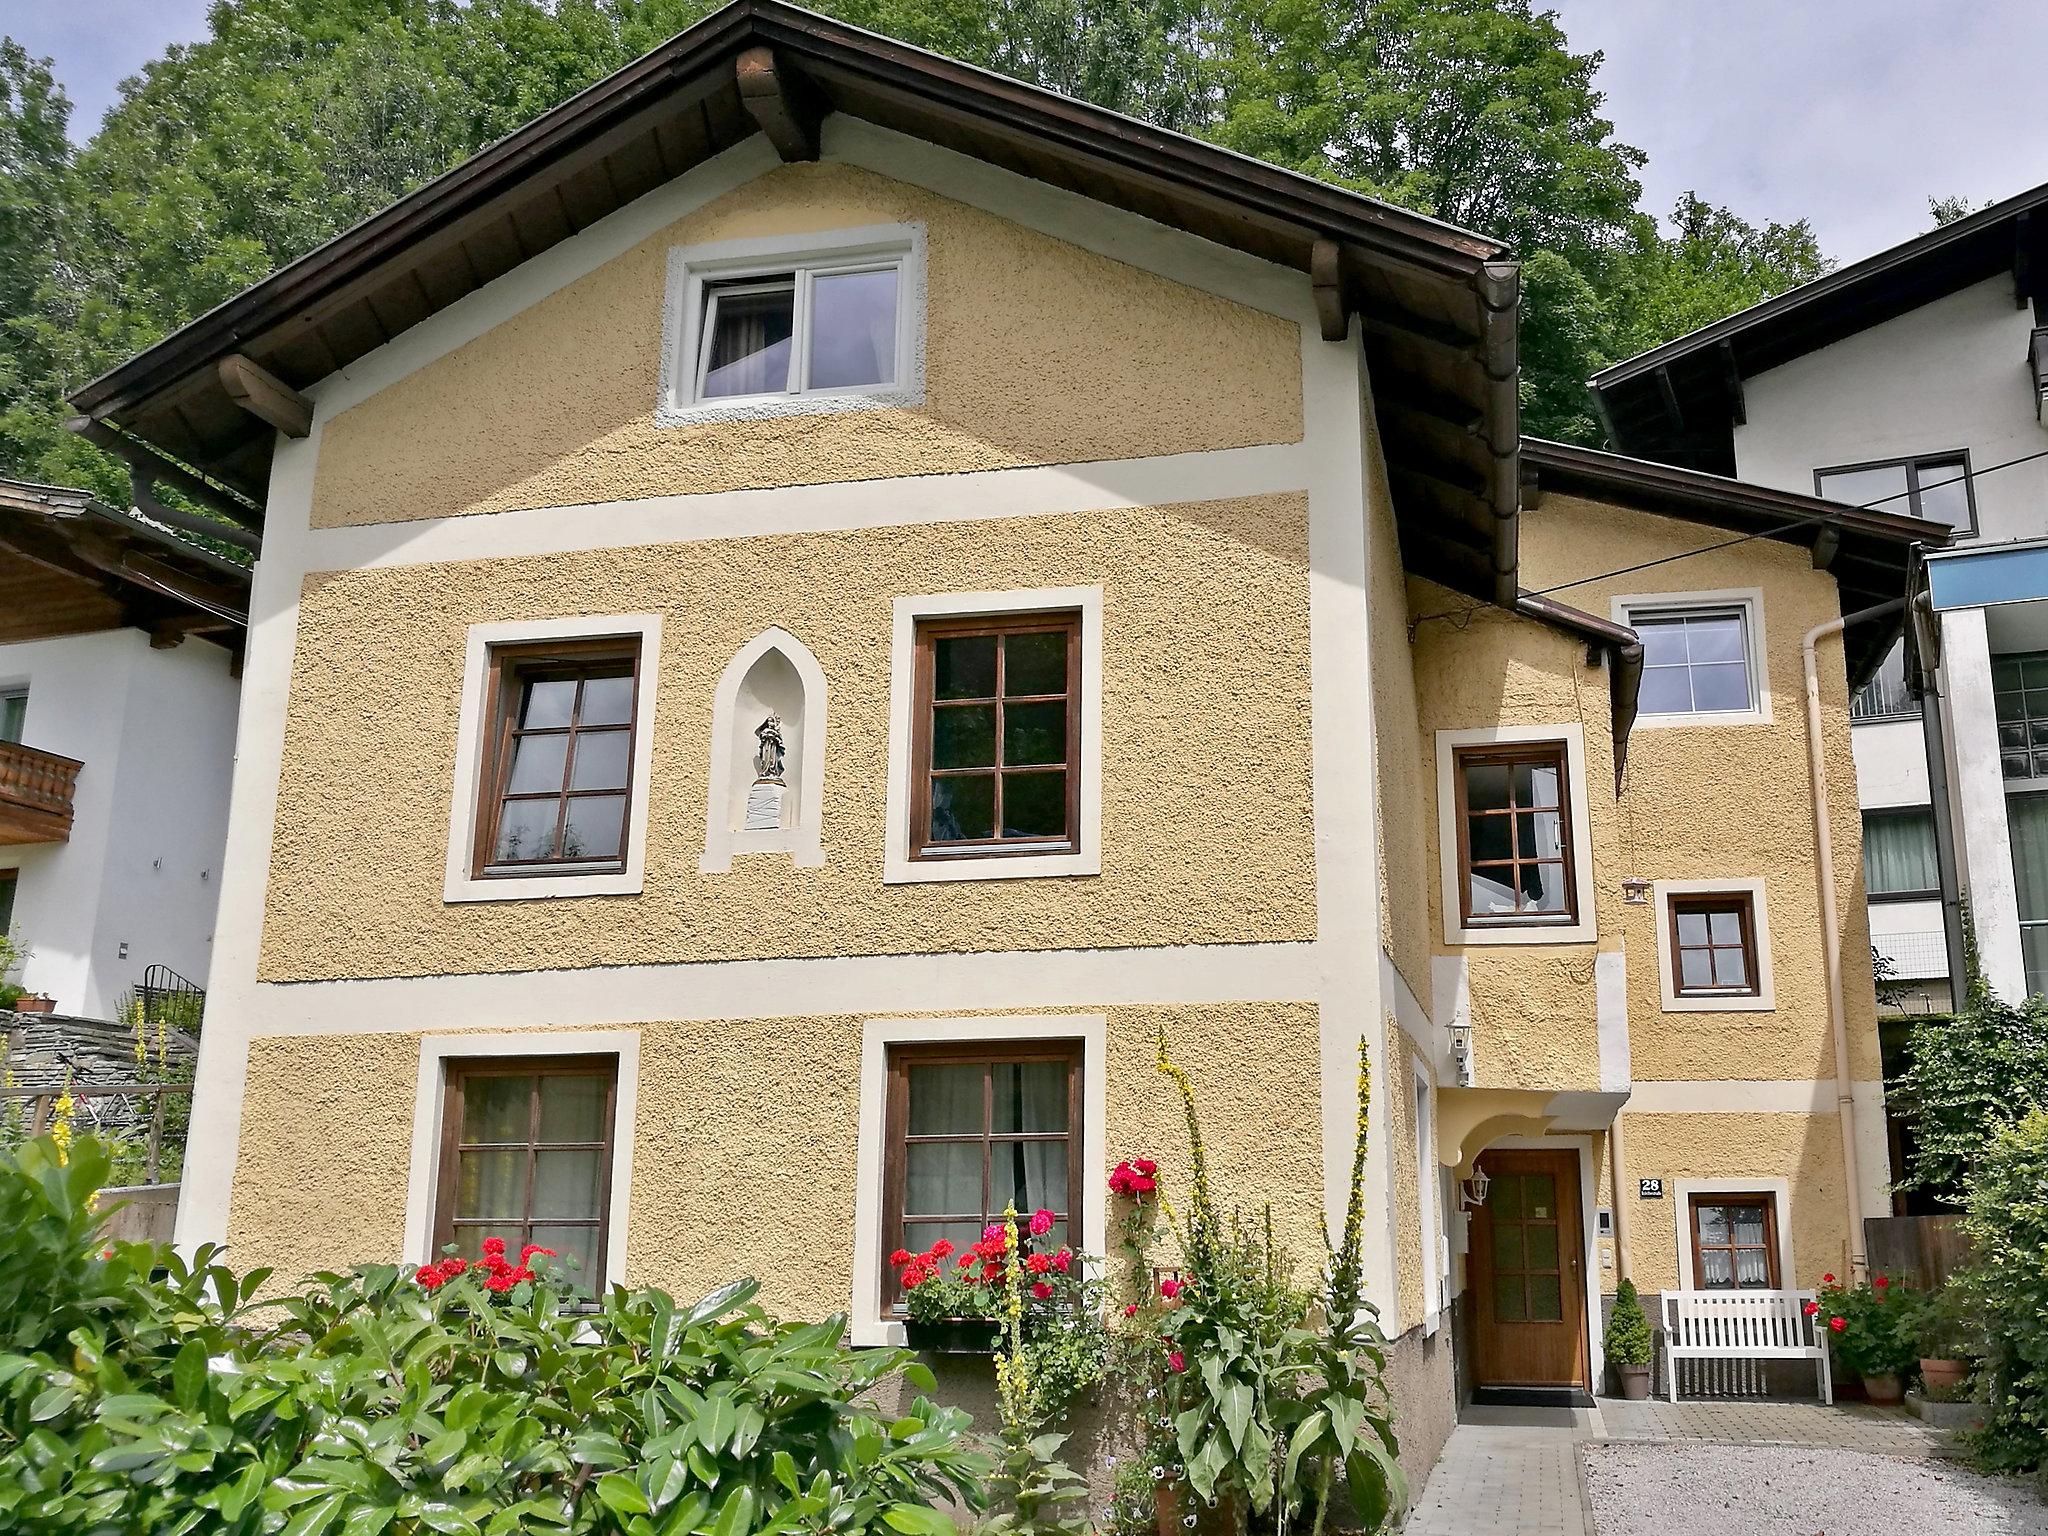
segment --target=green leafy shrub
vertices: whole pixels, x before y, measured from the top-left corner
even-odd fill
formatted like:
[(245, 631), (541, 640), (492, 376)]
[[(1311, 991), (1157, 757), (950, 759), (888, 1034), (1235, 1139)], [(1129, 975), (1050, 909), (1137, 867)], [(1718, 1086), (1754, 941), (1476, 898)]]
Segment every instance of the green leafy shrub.
[(0, 1531), (284, 1533), (288, 1536), (417, 1536), (422, 1533), (586, 1532), (638, 1536), (828, 1530), (853, 1536), (947, 1536), (946, 1500), (979, 1507), (990, 1466), (968, 1443), (966, 1415), (921, 1399), (891, 1422), (874, 1415), (869, 1395), (896, 1374), (928, 1390), (931, 1378), (905, 1351), (844, 1349), (842, 1317), (809, 1326), (774, 1323), (753, 1302), (754, 1282), (737, 1282), (686, 1308), (658, 1290), (615, 1290), (591, 1311), (542, 1270), (502, 1288), (485, 1267), (432, 1266), (430, 1280), (387, 1264), (314, 1276), (300, 1294), (249, 1307), (266, 1273), (237, 1277), (203, 1253), (192, 1267), (151, 1244), (101, 1246), (89, 1199), (109, 1170), (105, 1148), (81, 1139), (65, 1165), (47, 1137), (0, 1161), (0, 1219), (16, 1242), (0, 1272)]
[(1619, 1282), (1611, 1316), (1604, 1335), (1604, 1347), (1607, 1360), (1615, 1366), (1644, 1367), (1651, 1363), (1653, 1348), (1653, 1333), (1632, 1280), (1624, 1279)]
[(1995, 996), (1974, 969), (1961, 1008), (1952, 1016), (1931, 1016), (1916, 1022), (1906, 1042), (1907, 1064), (1894, 1087), (1894, 1100), (1909, 1119), (1913, 1133), (1910, 1165), (1901, 1187), (1919, 1189), (1950, 1199), (1961, 1199), (1973, 1171), (1999, 1132), (2034, 1110), (2048, 1107), (2048, 999), (2037, 995), (2014, 1007)]
[(1971, 1181), (1966, 1226), (1975, 1246), (1977, 1264), (1970, 1281), (1989, 1318), (1989, 1420), (1977, 1444), (1986, 1461), (2003, 1468), (2036, 1468), (2048, 1463), (2048, 1111), (2037, 1111), (1995, 1137)]
[(1190, 1145), (1192, 1181), (1184, 1211), (1166, 1210), (1184, 1267), (1137, 1310), (1161, 1383), (1167, 1429), (1159, 1449), (1178, 1458), (1170, 1474), (1204, 1504), (1221, 1507), (1227, 1524), (1242, 1528), (1251, 1517), (1284, 1531), (1304, 1516), (1319, 1533), (1330, 1513), (1333, 1491), (1344, 1494), (1349, 1522), (1377, 1531), (1402, 1516), (1407, 1496), (1384, 1385), (1385, 1341), (1363, 1285), (1364, 1179), (1371, 1086), (1365, 1046), (1361, 1041), (1355, 1150), (1343, 1237), (1328, 1242), (1320, 1283), (1311, 1290), (1295, 1283), (1290, 1258), (1273, 1239), (1270, 1208), (1257, 1225), (1223, 1217), (1214, 1202), (1192, 1083), (1171, 1058), (1162, 1033), (1157, 1064), (1180, 1094)]
[(1983, 1358), (1988, 1346), (1986, 1322), (1979, 1295), (1969, 1275), (1953, 1276), (1946, 1284), (1925, 1296), (1917, 1321), (1917, 1347), (1921, 1358), (1932, 1360), (1973, 1360)]

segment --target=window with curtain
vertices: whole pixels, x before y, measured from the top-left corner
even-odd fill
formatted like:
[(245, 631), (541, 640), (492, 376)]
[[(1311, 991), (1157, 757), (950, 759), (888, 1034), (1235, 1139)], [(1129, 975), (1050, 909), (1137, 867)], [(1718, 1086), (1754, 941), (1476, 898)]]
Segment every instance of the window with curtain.
[(1779, 1285), (1775, 1203), (1773, 1195), (1696, 1195), (1692, 1197), (1691, 1214), (1695, 1288), (1701, 1290), (1777, 1289)]
[(1932, 808), (1919, 808), (1865, 811), (1863, 818), (1863, 854), (1867, 897), (1872, 900), (1930, 899), (1939, 896), (1939, 879)]
[(616, 1083), (616, 1057), (564, 1057), (451, 1061), (447, 1068), (434, 1243), (436, 1254), (451, 1244), (460, 1256), (475, 1260), (486, 1237), (501, 1237), (513, 1255), (529, 1242), (555, 1251), (580, 1289), (593, 1293), (603, 1290)]
[(1574, 917), (1575, 901), (1571, 869), (1566, 749), (1562, 742), (1457, 749), (1455, 771), (1464, 917), (1468, 923), (1499, 925)]
[(797, 267), (790, 271), (705, 284), (696, 382), (698, 399), (715, 400), (774, 395), (825, 393), (877, 388), (896, 382), (900, 263), (870, 263), (848, 267)]
[(2013, 857), (2025, 983), (2030, 994), (2048, 993), (2048, 793), (2022, 793), (2007, 796), (2009, 839)]
[(491, 713), (485, 727), (491, 752), (484, 773), (473, 873), (480, 877), (617, 871), (624, 865), (630, 795), (639, 648), (636, 640), (605, 640), (558, 645), (497, 647), (491, 654)]
[[(889, 1056), (883, 1254), (901, 1248), (922, 1251), (944, 1237), (964, 1252), (1010, 1205), (1023, 1214), (1050, 1208), (1057, 1221), (1048, 1241), (1055, 1246), (1074, 1241), (1069, 1233), (1081, 1207), (1080, 1142), (1082, 1075), (1080, 1042), (1055, 1041), (892, 1046)], [(894, 1271), (884, 1264), (884, 1295), (897, 1295)]]
[(1948, 526), (1963, 534), (1974, 533), (1974, 505), (1967, 454), (1954, 453), (1819, 470), (1815, 474), (1816, 494), (1826, 500), (1897, 515), (1909, 515)]

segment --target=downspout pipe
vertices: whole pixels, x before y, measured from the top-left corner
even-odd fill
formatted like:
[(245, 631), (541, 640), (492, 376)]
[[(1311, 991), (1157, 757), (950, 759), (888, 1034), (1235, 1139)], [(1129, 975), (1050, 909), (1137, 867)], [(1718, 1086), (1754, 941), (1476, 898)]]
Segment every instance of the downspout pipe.
[(1885, 617), (1905, 609), (1903, 597), (1819, 624), (1804, 635), (1802, 645), (1808, 753), (1811, 778), (1819, 902), (1823, 934), (1826, 980), (1835, 1068), (1835, 1091), (1841, 1137), (1852, 1278), (1860, 1278), (1867, 1270), (1859, 1170), (1856, 1148), (1853, 1091), (1846, 1024), (1837, 885), (1833, 861), (1832, 832), (1823, 744), (1818, 645), (1823, 639), (1838, 636), (1852, 624)]

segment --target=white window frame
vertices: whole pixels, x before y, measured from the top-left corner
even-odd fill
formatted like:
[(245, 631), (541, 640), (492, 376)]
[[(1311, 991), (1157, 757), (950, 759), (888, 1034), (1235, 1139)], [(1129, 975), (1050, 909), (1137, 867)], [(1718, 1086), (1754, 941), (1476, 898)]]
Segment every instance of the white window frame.
[(1740, 710), (1668, 713), (1638, 713), (1637, 728), (1675, 728), (1740, 725), (1769, 725), (1773, 719), (1762, 590), (1755, 588), (1625, 595), (1612, 599), (1611, 612), (1615, 622), (1633, 628), (1639, 618), (1674, 617), (1686, 614), (1737, 613), (1742, 621), (1746, 663), (1750, 688), (1750, 705)]
[(856, 1346), (901, 1345), (906, 1342), (903, 1323), (884, 1311), (881, 1289), (888, 1055), (891, 1045), (929, 1043), (985, 1044), (1012, 1041), (1079, 1041), (1082, 1047), (1083, 1121), (1070, 1153), (1079, 1157), (1083, 1200), (1075, 1251), (1098, 1256), (1106, 1251), (1106, 1014), (1060, 1014), (1056, 1015), (934, 1018), (875, 1018), (864, 1021), (862, 1035), (850, 1341)]
[[(1594, 882), (1591, 877), (1590, 813), (1583, 726), (1577, 723), (1510, 725), (1435, 732), (1438, 801), (1440, 869), (1444, 940), (1449, 945), (1519, 945), (1593, 942), (1597, 937)], [(1462, 915), (1462, 872), (1460, 868), (1456, 765), (1457, 750), (1476, 745), (1560, 743), (1565, 749), (1571, 854), (1569, 869), (1576, 900), (1576, 921), (1532, 917), (1496, 924), (1466, 925)]]
[(453, 1062), (532, 1056), (612, 1056), (616, 1064), (609, 1205), (606, 1214), (606, 1286), (625, 1281), (640, 1038), (639, 1030), (585, 1031), (528, 1030), (485, 1034), (433, 1034), (421, 1036), (404, 1230), (403, 1262), (412, 1267), (436, 1260), (432, 1248), (448, 1065)]
[[(924, 399), (926, 304), (924, 225), (906, 223), (678, 247), (670, 250), (664, 303), (662, 352), (656, 425), (674, 427), (711, 422), (919, 405)], [(781, 391), (744, 396), (705, 398), (700, 396), (710, 287), (793, 277), (795, 288), (789, 386)], [(882, 270), (897, 271), (895, 378), (887, 383), (811, 391), (806, 386), (810, 363), (810, 292), (816, 276)]]
[(1690, 1292), (1698, 1289), (1694, 1265), (1691, 1226), (1691, 1204), (1694, 1195), (1733, 1195), (1766, 1196), (1773, 1198), (1778, 1247), (1780, 1289), (1793, 1290), (1800, 1288), (1795, 1267), (1789, 1204), (1789, 1180), (1781, 1177), (1739, 1177), (1723, 1178), (1677, 1179), (1673, 1185), (1673, 1232), (1677, 1249), (1679, 1289)]
[[(1656, 927), (1657, 960), (1662, 1011), (1669, 1013), (1735, 1012), (1760, 1013), (1776, 1011), (1765, 880), (1746, 878), (1666, 880), (1653, 882), (1653, 914)], [(1678, 992), (1674, 971), (1669, 901), (1673, 895), (1741, 895), (1750, 898), (1758, 974), (1755, 995), (1691, 995)]]
[[(989, 592), (948, 593), (895, 598), (891, 664), (891, 690), (884, 882), (890, 884), (1099, 875), (1101, 867), (1102, 787), (1102, 587), (1092, 586)], [(998, 616), (1039, 612), (1080, 614), (1081, 736), (1075, 756), (1079, 813), (1076, 849), (1028, 855), (976, 850), (940, 858), (911, 858), (909, 821), (918, 623), (925, 619)]]
[[(656, 614), (518, 621), (472, 625), (467, 633), (443, 898), (447, 903), (639, 894), (643, 888), (653, 731), (660, 659), (661, 618)], [(490, 711), (490, 654), (493, 648), (592, 639), (635, 639), (639, 646), (630, 793), (624, 836), (624, 860), (620, 870), (479, 878), (473, 873), (472, 860), (481, 799), (483, 764)]]

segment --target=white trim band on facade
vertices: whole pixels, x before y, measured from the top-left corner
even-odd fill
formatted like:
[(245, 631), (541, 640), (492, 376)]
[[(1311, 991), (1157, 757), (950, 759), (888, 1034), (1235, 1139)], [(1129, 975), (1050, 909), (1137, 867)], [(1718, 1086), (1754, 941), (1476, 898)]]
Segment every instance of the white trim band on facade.
[(1074, 1040), (1082, 1042), (1083, 1120), (1078, 1156), (1084, 1195), (1076, 1250), (1096, 1256), (1106, 1252), (1106, 1017), (1100, 1014), (1066, 1014), (1047, 1017), (990, 1017), (905, 1019), (871, 1018), (863, 1022), (860, 1088), (851, 1339), (855, 1346), (904, 1344), (904, 1325), (884, 1315), (881, 1303), (882, 1223), (888, 1047), (897, 1043)]
[[(639, 894), (643, 888), (656, 695), (660, 668), (661, 618), (656, 614), (604, 617), (572, 617), (471, 625), (467, 633), (443, 897), (449, 903)], [(631, 787), (623, 835), (623, 868), (617, 872), (544, 874), (498, 878), (473, 876), (472, 861), (482, 797), (481, 775), (493, 702), (489, 697), (491, 649), (501, 646), (616, 638), (636, 638), (639, 647), (632, 727)]]
[[(1635, 1080), (1624, 1112), (1628, 1116), (1659, 1114), (1805, 1114), (1834, 1116), (1837, 1112), (1834, 1079), (1804, 1079), (1762, 1080)], [(1869, 1095), (1882, 1108), (1883, 1084), (1873, 1080), (1852, 1085), (1859, 1104)]]
[[(884, 884), (1099, 875), (1101, 868), (1102, 808), (1101, 772), (1103, 588), (1087, 586), (991, 592), (966, 592), (895, 598), (893, 608)], [(1029, 854), (963, 853), (946, 859), (909, 857), (912, 739), (916, 728), (914, 686), (919, 621), (936, 618), (987, 617), (1027, 613), (1078, 613), (1080, 620), (1080, 741), (1073, 745), (1073, 770), (1078, 776), (1076, 846), (1070, 851)]]
[(1314, 1001), (1319, 993), (1314, 947), (1306, 942), (1092, 950), (1019, 951), (732, 961), (459, 975), (257, 984), (250, 1008), (249, 1037), (412, 1032), (426, 1019), (439, 1027), (544, 1030), (574, 1026), (818, 1016), (856, 1012), (925, 1013), (1153, 1004), (1172, 1005)]
[(509, 1056), (568, 1055), (615, 1056), (617, 1065), (604, 1284), (624, 1283), (627, 1249), (640, 1035), (630, 1031), (564, 1031), (539, 1037), (529, 1032), (509, 1034), (433, 1034), (421, 1036), (405, 1217), (403, 1259), (407, 1265), (422, 1265), (438, 1257), (430, 1250), (440, 1157), (446, 1064), (450, 1061)]

